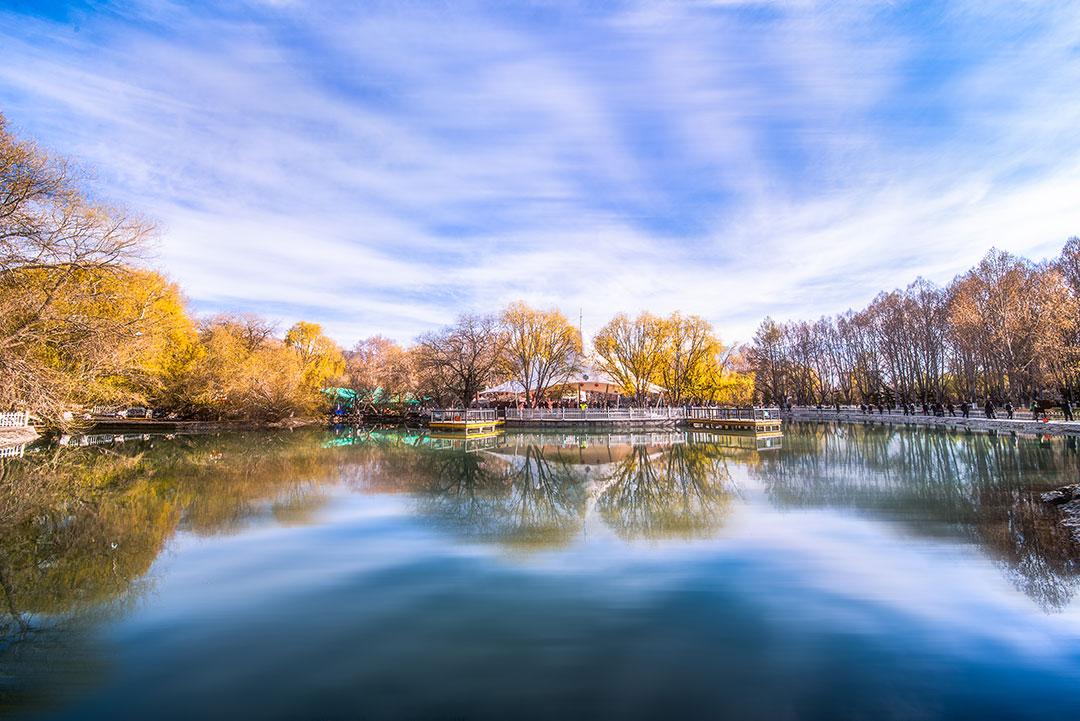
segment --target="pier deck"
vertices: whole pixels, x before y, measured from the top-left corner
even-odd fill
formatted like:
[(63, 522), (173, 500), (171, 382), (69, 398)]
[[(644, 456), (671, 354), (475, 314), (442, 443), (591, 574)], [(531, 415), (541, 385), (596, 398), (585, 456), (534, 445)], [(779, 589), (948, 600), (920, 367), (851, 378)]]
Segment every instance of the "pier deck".
[(470, 437), (494, 434), (504, 425), (504, 419), (498, 418), (495, 409), (438, 409), (430, 412), (429, 427), (433, 433), (450, 434), (456, 434)]
[(703, 430), (749, 432), (760, 435), (765, 434), (781, 434), (782, 426), (779, 409), (771, 408), (731, 408), (697, 407), (687, 409), (686, 423), (690, 428)]

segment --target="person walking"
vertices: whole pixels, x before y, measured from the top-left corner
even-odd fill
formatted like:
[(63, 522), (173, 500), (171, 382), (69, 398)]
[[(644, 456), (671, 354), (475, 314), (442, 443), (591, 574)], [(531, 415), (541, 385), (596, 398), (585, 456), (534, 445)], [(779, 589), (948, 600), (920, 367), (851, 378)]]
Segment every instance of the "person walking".
[(946, 406), (948, 413), (950, 417), (955, 417), (955, 407), (953, 403), (949, 401)]
[(1064, 416), (1064, 420), (1069, 422), (1073, 421), (1073, 412), (1071, 404), (1069, 400), (1065, 399), (1060, 406)]
[(969, 418), (970, 410), (971, 406), (967, 401), (963, 401), (960, 406), (961, 412), (964, 419)]
[(989, 419), (995, 419), (995, 407), (990, 397), (987, 397), (984, 408), (985, 417)]
[(1008, 419), (1012, 420), (1014, 416), (1014, 409), (1013, 405), (1011, 401), (1007, 401), (1004, 406)]

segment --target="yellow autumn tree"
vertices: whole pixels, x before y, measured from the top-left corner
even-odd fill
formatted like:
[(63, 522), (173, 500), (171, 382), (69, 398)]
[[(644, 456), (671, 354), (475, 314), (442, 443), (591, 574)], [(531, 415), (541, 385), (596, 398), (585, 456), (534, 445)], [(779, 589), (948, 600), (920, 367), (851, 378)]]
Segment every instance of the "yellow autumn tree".
[(624, 393), (634, 396), (638, 402), (643, 402), (654, 386), (662, 380), (662, 373), (666, 361), (667, 333), (666, 323), (662, 318), (646, 312), (632, 320), (621, 312), (605, 325), (594, 337), (593, 343), (601, 368), (621, 384)]
[(504, 339), (502, 355), (505, 375), (521, 384), (525, 391), (526, 402), (535, 406), (547, 389), (560, 384), (576, 369), (582, 350), (582, 340), (578, 331), (558, 309), (537, 310), (518, 300), (503, 311), (500, 320)]
[(294, 350), (301, 362), (303, 382), (309, 389), (320, 390), (329, 382), (339, 380), (345, 369), (345, 361), (341, 349), (334, 341), (324, 334), (319, 324), (304, 321), (300, 321), (290, 328), (284, 338), (285, 345)]
[(693, 315), (688, 316), (675, 312), (663, 321), (663, 360), (660, 370), (660, 384), (665, 388), (672, 403), (680, 404), (696, 398), (704, 398), (713, 379), (716, 363), (722, 349), (710, 323), (699, 316)]

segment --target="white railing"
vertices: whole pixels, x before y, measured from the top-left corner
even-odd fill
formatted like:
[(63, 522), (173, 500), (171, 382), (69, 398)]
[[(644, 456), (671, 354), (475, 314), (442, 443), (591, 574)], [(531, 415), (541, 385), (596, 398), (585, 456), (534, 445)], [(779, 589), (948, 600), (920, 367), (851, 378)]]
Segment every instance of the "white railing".
[(500, 417), (510, 421), (543, 421), (547, 422), (568, 421), (638, 421), (683, 420), (689, 418), (735, 420), (770, 420), (779, 419), (779, 408), (740, 408), (668, 406), (664, 407), (573, 408), (508, 408), (500, 410), (492, 409), (436, 409), (429, 411), (431, 422), (460, 422), (493, 421)]
[(435, 409), (430, 412), (430, 418), (432, 422), (462, 422), (495, 421), (497, 417), (495, 409)]
[[(914, 412), (905, 412), (901, 407), (889, 407), (841, 405), (838, 411), (835, 405), (809, 406), (797, 406), (792, 406), (792, 413), (810, 416), (836, 416), (842, 413), (846, 415), (908, 417), (941, 417), (957, 419), (985, 419), (986, 415), (983, 407), (970, 407), (966, 417), (959, 406), (955, 404), (951, 412), (945, 407), (939, 416), (931, 406), (924, 412), (922, 405), (917, 405)], [(1046, 416), (1052, 421), (1065, 420), (1060, 407), (1051, 408), (1041, 412), (1036, 416), (1026, 407), (1014, 409), (1013, 420), (1036, 420)], [(994, 408), (995, 420), (1009, 420), (1008, 411), (999, 406)], [(1074, 409), (1075, 415), (1080, 416), (1080, 409)]]
[(509, 421), (621, 421), (648, 420), (677, 420), (686, 418), (686, 410), (680, 407), (642, 408), (629, 407), (625, 408), (588, 409), (561, 408), (546, 409), (542, 408), (509, 408), (505, 410), (505, 418)]
[(30, 415), (29, 411), (12, 412), (0, 413), (0, 428), (22, 428), (30, 426)]
[(688, 410), (687, 417), (691, 419), (746, 420), (771, 420), (780, 418), (780, 408), (756, 408), (752, 407), (742, 408), (707, 407), (693, 407)]

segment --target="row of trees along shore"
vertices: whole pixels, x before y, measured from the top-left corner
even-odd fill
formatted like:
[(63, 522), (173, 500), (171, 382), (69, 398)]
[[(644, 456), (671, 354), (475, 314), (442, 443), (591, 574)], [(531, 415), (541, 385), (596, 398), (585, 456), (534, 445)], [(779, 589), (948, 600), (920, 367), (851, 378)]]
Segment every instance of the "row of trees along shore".
[[(272, 420), (317, 414), (326, 409), (325, 387), (350, 386), (368, 405), (422, 397), (441, 404), (470, 404), (485, 386), (516, 378), (525, 386), (529, 405), (541, 404), (548, 390), (582, 365), (585, 354), (580, 333), (557, 310), (535, 310), (519, 302), (494, 315), (464, 315), (449, 327), (422, 336), (408, 348), (378, 336), (360, 342), (353, 351), (343, 351), (316, 323), (298, 322), (281, 335), (273, 323), (252, 315), (191, 316), (178, 286), (147, 265), (157, 228), (144, 218), (94, 200), (83, 190), (87, 178), (76, 166), (11, 133), (0, 114), (0, 409), (26, 409), (48, 424), (59, 425), (99, 406), (145, 405), (191, 418)], [(666, 387), (670, 402), (749, 402), (753, 377), (737, 371), (737, 356), (721, 345), (708, 323), (697, 316), (643, 314), (634, 319), (619, 314), (593, 340), (602, 368), (617, 379), (626, 394), (643, 402), (651, 383)]]
[(920, 278), (906, 288), (879, 294), (866, 308), (812, 321), (777, 322), (768, 317), (761, 323), (746, 356), (756, 375), (757, 395), (762, 402), (799, 404), (866, 403), (882, 404), (986, 400), (1027, 404), (1035, 400), (1077, 400), (1080, 383), (1080, 237), (1069, 238), (1058, 257), (1038, 264), (993, 248), (980, 263), (942, 288)]
[(618, 315), (599, 330), (586, 350), (581, 333), (557, 310), (538, 310), (518, 302), (495, 314), (466, 316), (405, 346), (376, 335), (345, 352), (314, 323), (299, 322), (281, 334), (273, 323), (252, 315), (191, 316), (179, 288), (147, 263), (157, 229), (143, 217), (95, 201), (84, 192), (85, 176), (71, 163), (11, 134), (0, 113), (0, 409), (26, 409), (47, 423), (62, 424), (67, 415), (105, 405), (142, 404), (194, 418), (271, 420), (317, 414), (326, 409), (325, 387), (349, 387), (367, 407), (422, 398), (441, 405), (471, 404), (483, 388), (513, 379), (522, 385), (528, 406), (544, 404), (564, 378), (585, 367), (609, 374), (630, 400), (641, 403), (660, 385), (667, 403), (891, 403), (991, 398), (1022, 403), (1047, 397), (1077, 399), (1080, 383), (1080, 238), (1069, 239), (1058, 258), (1038, 264), (993, 249), (978, 265), (943, 288), (919, 279), (905, 289), (880, 294), (867, 308), (813, 321), (776, 322), (767, 317), (746, 349), (724, 347), (707, 321), (695, 315)]
[(667, 404), (699, 403), (748, 404), (753, 396), (753, 374), (741, 371), (742, 362), (736, 351), (720, 343), (710, 323), (697, 316), (674, 313), (666, 317), (643, 313), (634, 318), (619, 313), (594, 336), (592, 354), (586, 351), (580, 331), (557, 309), (537, 309), (516, 301), (497, 314), (463, 315), (450, 326), (421, 336), (412, 347), (404, 347), (380, 335), (360, 342), (347, 356), (345, 384), (356, 392), (362, 405), (375, 405), (387, 399), (424, 398), (440, 405), (471, 405), (484, 388), (515, 380), (525, 404), (534, 407), (558, 398), (567, 379), (582, 370), (605, 372), (631, 403), (646, 403), (660, 386)]

